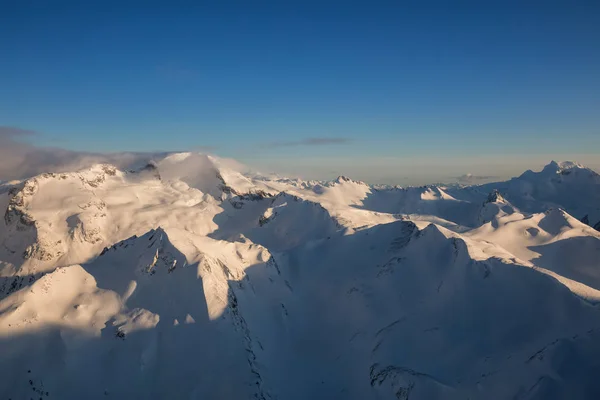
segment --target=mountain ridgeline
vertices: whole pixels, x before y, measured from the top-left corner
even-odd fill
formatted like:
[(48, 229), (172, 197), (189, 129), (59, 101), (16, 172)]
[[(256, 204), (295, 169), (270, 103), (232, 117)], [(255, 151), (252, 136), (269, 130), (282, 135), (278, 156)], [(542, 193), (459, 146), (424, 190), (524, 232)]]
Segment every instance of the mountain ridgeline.
[(600, 398), (600, 231), (600, 174), (573, 162), (551, 163), (539, 172), (528, 171), (508, 181), (471, 186), (380, 187), (343, 177), (326, 182), (263, 176), (245, 171), (230, 162), (205, 154), (179, 153), (165, 156), (138, 170), (123, 170), (105, 164), (66, 173), (50, 173), (0, 185), (0, 302), (0, 398), (121, 399), (224, 398), (247, 399), (588, 399)]

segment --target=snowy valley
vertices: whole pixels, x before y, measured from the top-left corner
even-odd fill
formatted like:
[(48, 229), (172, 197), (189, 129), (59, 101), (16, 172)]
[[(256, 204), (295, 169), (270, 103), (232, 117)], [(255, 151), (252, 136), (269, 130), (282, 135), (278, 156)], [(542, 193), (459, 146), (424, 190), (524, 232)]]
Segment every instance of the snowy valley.
[(472, 186), (377, 187), (342, 176), (326, 182), (263, 176), (243, 171), (219, 158), (195, 153), (177, 153), (152, 161), (142, 169), (122, 170), (106, 163), (67, 173), (49, 173), (0, 185), (0, 311), (0, 397), (10, 399), (113, 399), (136, 398), (173, 399), (525, 399), (600, 398), (600, 242), (600, 174), (574, 162), (552, 162), (539, 172), (528, 171), (508, 181)]

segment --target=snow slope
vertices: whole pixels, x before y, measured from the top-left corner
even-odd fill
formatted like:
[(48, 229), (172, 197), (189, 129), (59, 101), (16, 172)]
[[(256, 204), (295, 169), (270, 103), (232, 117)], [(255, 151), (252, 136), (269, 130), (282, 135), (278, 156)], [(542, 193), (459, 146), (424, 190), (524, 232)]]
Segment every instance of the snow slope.
[(233, 162), (200, 154), (172, 154), (136, 171), (122, 171), (108, 164), (63, 174), (46, 174), (0, 185), (0, 207), (5, 210), (0, 232), (0, 394), (1, 398), (111, 398), (404, 399), (548, 399), (600, 397), (600, 385), (594, 377), (600, 372), (600, 233), (582, 221), (584, 212), (593, 226), (600, 184), (594, 172), (574, 163), (552, 163), (539, 173), (530, 172), (506, 182), (469, 187), (381, 188), (342, 177), (328, 183), (249, 174)]
[(506, 182), (487, 184), (480, 187), (485, 190), (497, 189), (502, 193), (519, 208), (528, 212), (538, 212), (545, 210), (541, 208), (562, 208), (578, 219), (588, 218), (590, 226), (596, 226), (600, 221), (600, 175), (592, 170), (574, 162), (558, 162), (553, 161), (539, 172), (527, 171), (520, 176)]

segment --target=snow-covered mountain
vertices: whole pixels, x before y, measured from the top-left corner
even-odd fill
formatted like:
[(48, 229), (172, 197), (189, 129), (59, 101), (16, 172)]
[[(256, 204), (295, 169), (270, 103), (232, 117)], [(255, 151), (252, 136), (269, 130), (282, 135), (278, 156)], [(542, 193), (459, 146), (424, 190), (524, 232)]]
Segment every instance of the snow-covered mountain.
[(0, 207), (5, 216), (0, 225), (0, 397), (5, 398), (101, 398), (412, 399), (579, 399), (600, 397), (600, 385), (595, 378), (600, 371), (600, 232), (592, 227), (600, 223), (600, 175), (575, 163), (551, 163), (540, 172), (529, 171), (508, 181), (475, 186), (376, 187), (344, 177), (329, 182), (305, 181), (250, 173), (233, 162), (202, 154), (181, 153), (154, 160), (140, 170), (124, 171), (110, 165), (97, 165), (77, 172), (37, 175), (24, 181), (0, 183)]
[(527, 171), (520, 176), (505, 182), (488, 184), (482, 186), (481, 188), (490, 189), (494, 188), (505, 194), (519, 208), (528, 212), (539, 212), (543, 206), (547, 209), (559, 207), (565, 209), (574, 217), (581, 220), (587, 220), (591, 226), (600, 226), (600, 175), (594, 171), (579, 164), (571, 162), (558, 162), (553, 161), (539, 172)]

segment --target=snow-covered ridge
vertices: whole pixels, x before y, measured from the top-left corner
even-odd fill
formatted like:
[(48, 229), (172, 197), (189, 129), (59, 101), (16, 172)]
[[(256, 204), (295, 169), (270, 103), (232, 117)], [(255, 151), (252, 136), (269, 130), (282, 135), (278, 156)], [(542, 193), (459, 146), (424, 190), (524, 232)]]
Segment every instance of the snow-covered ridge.
[(587, 169), (582, 165), (578, 163), (570, 161), (563, 161), (561, 162), (551, 161), (548, 165), (544, 167), (544, 170), (562, 174), (567, 171), (574, 169)]
[(196, 153), (179, 153), (149, 162), (145, 167), (129, 172), (104, 163), (74, 172), (40, 175), (23, 181), (0, 184), (0, 307), (1, 397), (114, 398), (256, 398), (260, 399), (349, 398), (413, 399), (514, 398), (593, 398), (600, 390), (593, 373), (600, 353), (600, 233), (592, 228), (600, 222), (600, 181), (596, 173), (574, 162), (552, 162), (540, 172), (529, 171), (508, 181), (475, 186), (431, 185), (407, 188), (374, 186), (342, 176), (325, 182), (258, 175), (229, 160)]

